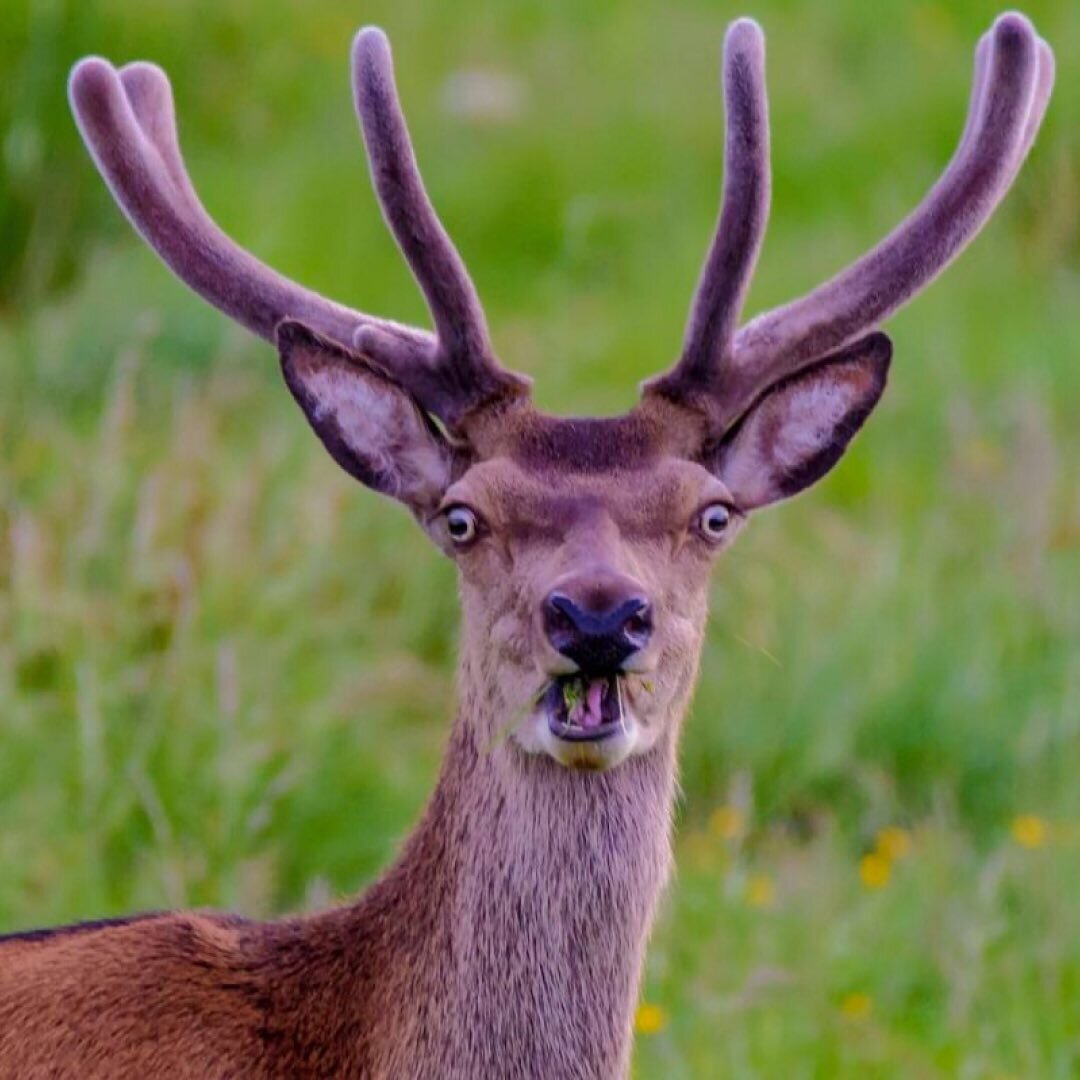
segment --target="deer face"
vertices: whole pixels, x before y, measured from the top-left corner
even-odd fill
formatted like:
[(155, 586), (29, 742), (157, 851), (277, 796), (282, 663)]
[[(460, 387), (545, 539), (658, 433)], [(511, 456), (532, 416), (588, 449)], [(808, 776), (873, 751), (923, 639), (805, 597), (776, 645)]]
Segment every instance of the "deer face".
[[(635, 420), (564, 423), (534, 416), (524, 417), (526, 429), (542, 426), (551, 461), (539, 460), (519, 442), (511, 453), (476, 464), (446, 491), (441, 515), (432, 523), (436, 537), (456, 560), (461, 574), (467, 655), (486, 656), (484, 680), (500, 701), (495, 712), (521, 750), (547, 754), (566, 766), (609, 768), (632, 754), (647, 752), (665, 733), (665, 724), (685, 700), (695, 672), (703, 634), (709, 571), (715, 556), (736, 533), (742, 520), (726, 487), (700, 465), (636, 443), (643, 433)], [(483, 732), (484, 741), (498, 738), (498, 730)], [(467, 534), (459, 528), (462, 517), (470, 524)]]
[(722, 440), (712, 440), (700, 413), (649, 390), (633, 412), (613, 419), (561, 420), (538, 413), (521, 399), (475, 417), (458, 445), (444, 437), (403, 389), (368, 363), (293, 322), (278, 330), (286, 381), (328, 451), (352, 476), (407, 505), (440, 549), (455, 560), (459, 569), (464, 611), (463, 655), (471, 677), (462, 681), (467, 692), (481, 694), (490, 707), (465, 707), (486, 746), (507, 735), (525, 753), (545, 754), (566, 766), (603, 770), (655, 747), (685, 709), (701, 651), (711, 567), (753, 510), (802, 489), (831, 467), (882, 393), (890, 352), (888, 340), (879, 333), (769, 389)]
[(701, 646), (709, 568), (751, 512), (803, 489), (833, 466), (882, 393), (891, 352), (887, 337), (871, 330), (924, 286), (973, 238), (1008, 189), (1037, 134), (1054, 84), (1053, 55), (1023, 16), (1007, 12), (978, 43), (969, 117), (952, 162), (919, 207), (890, 235), (840, 274), (803, 297), (737, 326), (766, 223), (770, 188), (763, 34), (750, 19), (733, 22), (725, 39), (723, 69), (727, 132), (722, 210), (693, 301), (681, 355), (670, 371), (646, 385), (639, 407), (612, 420), (555, 420), (529, 406), (527, 380), (497, 363), (474, 286), (424, 191), (394, 86), (388, 42), (375, 28), (360, 31), (353, 46), (353, 85), (376, 193), (431, 309), (434, 335), (339, 306), (276, 274), (227, 239), (202, 209), (182, 163), (167, 78), (151, 64), (114, 67), (92, 57), (75, 68), (69, 88), (77, 121), (98, 166), (130, 218), (171, 268), (212, 303), (279, 347), (286, 382), (333, 458), (361, 482), (404, 503), (460, 570), (465, 611), (463, 663), (489, 703), (487, 739), (511, 722), (514, 746), (567, 764), (603, 769), (656, 746), (689, 694)]

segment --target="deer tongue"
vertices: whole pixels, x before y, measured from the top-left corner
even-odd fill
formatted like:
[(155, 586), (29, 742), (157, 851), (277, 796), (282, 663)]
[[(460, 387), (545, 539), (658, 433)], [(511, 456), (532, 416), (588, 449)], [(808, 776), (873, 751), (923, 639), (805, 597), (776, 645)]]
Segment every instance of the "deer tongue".
[(592, 679), (587, 685), (584, 697), (579, 705), (580, 715), (575, 718), (577, 723), (587, 729), (599, 727), (603, 723), (602, 710), (602, 700), (606, 683), (606, 679)]
[(604, 693), (608, 680), (604, 678), (591, 679), (586, 685), (583, 696), (574, 706), (569, 717), (571, 722), (586, 729), (593, 729), (599, 727), (603, 722), (603, 713), (602, 706)]

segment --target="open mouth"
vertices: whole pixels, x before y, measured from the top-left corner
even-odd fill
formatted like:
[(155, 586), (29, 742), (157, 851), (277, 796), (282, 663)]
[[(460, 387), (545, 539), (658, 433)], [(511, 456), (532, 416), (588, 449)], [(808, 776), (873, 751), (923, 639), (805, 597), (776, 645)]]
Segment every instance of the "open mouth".
[(542, 698), (551, 732), (560, 739), (578, 742), (604, 740), (625, 728), (623, 697), (619, 674), (599, 675), (576, 674), (555, 678)]

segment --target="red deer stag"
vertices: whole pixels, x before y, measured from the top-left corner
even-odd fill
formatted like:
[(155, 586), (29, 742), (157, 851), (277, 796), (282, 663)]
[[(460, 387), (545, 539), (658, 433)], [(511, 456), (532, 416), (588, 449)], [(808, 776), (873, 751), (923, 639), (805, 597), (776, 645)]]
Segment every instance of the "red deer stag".
[(184, 169), (167, 78), (156, 66), (85, 59), (72, 72), (69, 94), (81, 133), (113, 194), (138, 231), (182, 280), (220, 309), (278, 347), (286, 384), (334, 460), (360, 482), (405, 504), (438, 548), (457, 563), (464, 614), (460, 648), (460, 703), (436, 789), (398, 860), (358, 901), (320, 914), (260, 922), (215, 913), (169, 912), (11, 935), (0, 941), (0, 1074), (6, 1077), (178, 1077), (609, 1078), (626, 1074), (646, 940), (669, 869), (677, 742), (700, 660), (710, 569), (753, 511), (799, 492), (829, 471), (876, 404), (886, 383), (892, 344), (876, 326), (926, 285), (979, 231), (1009, 188), (1040, 127), (1053, 82), (1052, 53), (1021, 14), (1000, 16), (978, 45), (969, 118), (954, 158), (922, 203), (895, 231), (842, 273), (798, 300), (737, 325), (765, 227), (770, 189), (763, 35), (752, 20), (732, 24), (722, 53), (727, 133), (722, 207), (675, 366), (644, 386), (639, 404), (619, 418), (559, 419), (532, 407), (528, 381), (498, 363), (474, 286), (424, 192), (396, 94), (387, 39), (375, 28), (360, 32), (352, 49), (355, 101), (381, 208), (429, 304), (435, 331), (416, 330), (335, 304), (278, 275), (235, 244), (208, 218)]

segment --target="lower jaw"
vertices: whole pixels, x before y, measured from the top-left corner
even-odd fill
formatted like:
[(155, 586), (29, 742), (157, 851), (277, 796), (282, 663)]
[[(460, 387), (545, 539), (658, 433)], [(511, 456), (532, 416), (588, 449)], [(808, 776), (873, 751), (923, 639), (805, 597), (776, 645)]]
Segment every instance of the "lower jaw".
[(633, 754), (639, 743), (639, 726), (632, 716), (624, 715), (618, 723), (604, 726), (601, 733), (585, 738), (576, 735), (562, 736), (546, 715), (537, 718), (542, 725), (541, 740), (542, 749), (559, 764), (568, 768), (592, 771), (605, 771), (620, 764)]
[(603, 700), (599, 716), (594, 708), (589, 719), (578, 712), (571, 722), (565, 695), (560, 687), (567, 677), (561, 677), (547, 683), (529, 714), (514, 730), (513, 739), (526, 754), (544, 756), (569, 769), (585, 771), (603, 771), (612, 769), (634, 754), (644, 752), (649, 741), (635, 715), (626, 687), (609, 686)]

